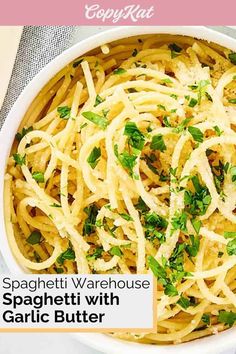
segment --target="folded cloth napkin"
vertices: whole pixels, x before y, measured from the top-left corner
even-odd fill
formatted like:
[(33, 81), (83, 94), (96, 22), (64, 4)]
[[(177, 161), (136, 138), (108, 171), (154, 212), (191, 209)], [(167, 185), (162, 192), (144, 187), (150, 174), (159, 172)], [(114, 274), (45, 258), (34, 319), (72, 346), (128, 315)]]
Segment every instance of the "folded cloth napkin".
[(76, 26), (25, 26), (22, 35), (14, 67), (8, 89), (0, 114), (0, 129), (9, 111), (17, 98), (24, 88), (29, 82), (45, 65), (62, 52), (69, 47), (70, 47), (73, 41), (73, 36), (76, 30)]

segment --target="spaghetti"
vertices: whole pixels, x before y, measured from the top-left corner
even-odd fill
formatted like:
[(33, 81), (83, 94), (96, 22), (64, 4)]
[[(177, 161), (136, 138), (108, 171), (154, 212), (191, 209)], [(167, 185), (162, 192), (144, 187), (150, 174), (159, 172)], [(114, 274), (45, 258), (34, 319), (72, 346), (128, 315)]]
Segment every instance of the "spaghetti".
[(224, 330), (236, 322), (236, 209), (236, 132), (236, 54), (227, 49), (188, 37), (167, 35), (155, 35), (130, 38), (106, 45), (76, 60), (58, 73), (43, 89), (30, 106), (16, 136), (8, 163), (5, 181), (5, 215), (7, 232), (12, 252), (22, 267), (38, 273), (140, 273), (153, 272), (158, 279), (157, 330), (155, 334), (114, 334), (126, 339), (147, 343), (177, 343), (191, 340)]

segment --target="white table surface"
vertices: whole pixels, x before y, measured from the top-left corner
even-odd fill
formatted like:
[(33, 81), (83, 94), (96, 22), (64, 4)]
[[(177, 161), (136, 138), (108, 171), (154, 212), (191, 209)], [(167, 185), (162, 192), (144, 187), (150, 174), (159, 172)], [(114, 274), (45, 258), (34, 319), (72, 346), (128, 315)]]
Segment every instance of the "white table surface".
[[(103, 354), (95, 350), (91, 349), (80, 343), (69, 334), (65, 333), (48, 333), (2, 333), (0, 336), (0, 354), (49, 354)], [(111, 27), (107, 27), (83, 26), (84, 27), (79, 27), (73, 40), (72, 44), (77, 42), (101, 31), (105, 31)], [(214, 27), (220, 31), (230, 35), (236, 38), (236, 31), (225, 27)], [(0, 273), (6, 273), (7, 269), (0, 254)], [(235, 351), (231, 351), (223, 354), (235, 354)]]

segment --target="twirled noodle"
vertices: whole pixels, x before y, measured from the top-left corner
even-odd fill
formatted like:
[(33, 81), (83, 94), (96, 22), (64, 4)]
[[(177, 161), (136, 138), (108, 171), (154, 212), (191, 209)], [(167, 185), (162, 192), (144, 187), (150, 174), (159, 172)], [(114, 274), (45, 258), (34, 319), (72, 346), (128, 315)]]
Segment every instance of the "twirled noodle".
[(236, 214), (236, 54), (216, 45), (186, 37), (167, 35), (154, 35), (128, 39), (106, 45), (76, 60), (58, 73), (43, 89), (28, 109), (17, 134), (8, 163), (5, 182), (5, 212), (6, 228), (12, 252), (21, 266), (33, 272), (50, 273), (141, 273), (153, 272), (158, 279), (157, 330), (155, 334), (113, 334), (125, 339), (147, 343), (177, 343), (202, 337), (225, 329), (236, 321)]

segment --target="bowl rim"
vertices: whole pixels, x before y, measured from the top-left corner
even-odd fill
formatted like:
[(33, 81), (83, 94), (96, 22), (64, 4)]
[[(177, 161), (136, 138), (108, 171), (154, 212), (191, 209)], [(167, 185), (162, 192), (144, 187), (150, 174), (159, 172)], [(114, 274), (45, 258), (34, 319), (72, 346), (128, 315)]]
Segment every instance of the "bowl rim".
[[(0, 232), (1, 252), (9, 270), (15, 275), (25, 273), (24, 269), (18, 264), (11, 252), (8, 242), (4, 220), (4, 203), (3, 192), (5, 168), (13, 140), (22, 119), (30, 104), (47, 82), (66, 65), (78, 57), (83, 55), (87, 52), (104, 44), (124, 38), (147, 34), (164, 34), (185, 35), (213, 42), (235, 51), (236, 51), (236, 39), (209, 28), (202, 26), (124, 26), (119, 26), (94, 35), (75, 44), (48, 63), (30, 82), (24, 89), (15, 102), (6, 119), (0, 131), (0, 149), (1, 153), (0, 168)], [(235, 329), (230, 329), (216, 336), (207, 337), (191, 342), (178, 345), (170, 345), (157, 346), (127, 342), (112, 338), (106, 335), (97, 333), (81, 333), (73, 334), (73, 336), (82, 342), (96, 349), (114, 354), (125, 354), (128, 349), (130, 354), (158, 353), (183, 353), (183, 350), (191, 348), (193, 354), (198, 353), (200, 345), (204, 353), (211, 353), (214, 347), (214, 352), (229, 349), (236, 347), (236, 342)]]

